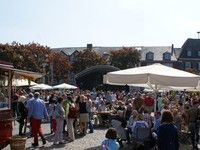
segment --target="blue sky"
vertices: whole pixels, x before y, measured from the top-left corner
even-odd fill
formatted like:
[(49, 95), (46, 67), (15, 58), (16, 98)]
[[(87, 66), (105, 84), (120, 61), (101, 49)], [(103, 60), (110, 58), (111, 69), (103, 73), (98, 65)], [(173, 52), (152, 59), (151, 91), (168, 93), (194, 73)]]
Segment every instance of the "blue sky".
[(12, 41), (16, 41), (25, 44), (33, 41), (51, 47), (61, 47), (86, 46), (87, 43), (91, 43), (95, 46), (169, 46), (173, 44), (177, 47), (181, 47), (187, 38), (197, 38), (197, 31), (200, 31), (200, 7), (200, 0), (0, 0), (0, 43), (11, 43)]

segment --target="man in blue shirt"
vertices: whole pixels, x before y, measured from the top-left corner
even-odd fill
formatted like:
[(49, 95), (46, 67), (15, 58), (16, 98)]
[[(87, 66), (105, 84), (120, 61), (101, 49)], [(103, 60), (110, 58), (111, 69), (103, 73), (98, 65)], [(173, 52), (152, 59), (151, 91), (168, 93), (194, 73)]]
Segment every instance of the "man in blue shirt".
[(38, 133), (41, 138), (44, 146), (45, 143), (46, 145), (46, 140), (43, 135), (41, 125), (42, 119), (48, 119), (48, 114), (44, 101), (39, 98), (39, 92), (35, 92), (34, 97), (34, 99), (29, 102), (29, 107), (28, 112), (29, 110), (28, 116), (31, 120), (31, 124), (32, 132), (34, 139), (34, 143), (31, 144), (34, 146), (38, 146)]

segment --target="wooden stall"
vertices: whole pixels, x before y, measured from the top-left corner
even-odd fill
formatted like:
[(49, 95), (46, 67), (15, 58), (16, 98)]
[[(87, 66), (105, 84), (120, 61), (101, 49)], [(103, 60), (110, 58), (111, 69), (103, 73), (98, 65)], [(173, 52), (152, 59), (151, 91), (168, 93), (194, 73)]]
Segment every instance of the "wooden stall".
[(13, 113), (11, 108), (12, 106), (11, 96), (12, 94), (12, 83), (13, 79), (17, 78), (18, 79), (26, 78), (32, 80), (34, 80), (43, 76), (42, 74), (28, 71), (23, 70), (15, 69), (12, 64), (5, 62), (0, 61), (0, 149), (1, 149), (7, 146), (10, 142), (10, 140), (12, 136), (12, 129)]

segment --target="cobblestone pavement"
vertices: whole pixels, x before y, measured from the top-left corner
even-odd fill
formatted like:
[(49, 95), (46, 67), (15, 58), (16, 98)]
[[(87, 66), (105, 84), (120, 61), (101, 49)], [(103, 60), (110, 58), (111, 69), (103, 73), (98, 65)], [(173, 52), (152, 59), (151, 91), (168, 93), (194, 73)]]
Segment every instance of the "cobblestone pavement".
[[(44, 130), (45, 137), (47, 138), (47, 144), (46, 144), (43, 146), (41, 141), (40, 141), (39, 145), (40, 143), (39, 147), (35, 148), (32, 147), (31, 144), (33, 141), (33, 139), (32, 138), (28, 138), (26, 142), (26, 149), (29, 150), (37, 149), (48, 150), (53, 149), (70, 150), (101, 150), (100, 146), (102, 141), (105, 139), (105, 135), (107, 128), (96, 128), (94, 131), (94, 133), (89, 133), (82, 137), (80, 136), (76, 137), (76, 140), (72, 142), (67, 142), (66, 144), (60, 145), (53, 145), (53, 135), (49, 134), (50, 130), (49, 129), (49, 124), (42, 124), (42, 126)], [(191, 146), (181, 145), (181, 150), (191, 150), (192, 148)], [(124, 148), (120, 150), (130, 150), (132, 149), (132, 145), (130, 145), (124, 144)], [(13, 135), (16, 135), (18, 131), (18, 126), (16, 122), (16, 125), (13, 125), (14, 129), (13, 130)], [(7, 147), (2, 150), (10, 150), (10, 145), (7, 146)]]

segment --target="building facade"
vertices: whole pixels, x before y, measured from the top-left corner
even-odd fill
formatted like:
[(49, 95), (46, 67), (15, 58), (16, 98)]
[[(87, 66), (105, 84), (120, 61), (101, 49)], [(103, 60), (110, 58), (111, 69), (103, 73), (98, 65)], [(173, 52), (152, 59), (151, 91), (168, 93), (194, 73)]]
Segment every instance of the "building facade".
[(180, 69), (188, 71), (193, 71), (194, 73), (198, 73), (199, 75), (200, 69), (200, 39), (187, 39), (181, 48), (180, 54), (179, 55), (178, 60), (180, 63), (181, 64)]
[[(138, 65), (143, 66), (150, 65), (156, 63), (160, 63), (167, 66), (183, 70), (188, 71), (195, 73), (199, 73), (200, 71), (200, 39), (187, 39), (181, 48), (174, 48), (174, 45), (168, 46), (136, 46), (128, 47), (135, 49), (139, 51), (141, 55), (140, 64)], [(109, 60), (110, 55), (111, 51), (119, 50), (123, 48), (124, 47), (93, 47), (92, 44), (88, 44), (87, 47), (76, 47), (60, 48), (56, 48), (52, 49), (52, 51), (59, 52), (61, 52), (67, 56), (72, 64), (76, 60), (76, 56), (77, 56), (79, 52), (89, 48), (101, 55), (105, 60)], [(73, 73), (71, 73), (70, 77), (70, 81), (75, 82), (75, 77), (78, 76)], [(80, 72), (79, 75), (81, 74)]]

